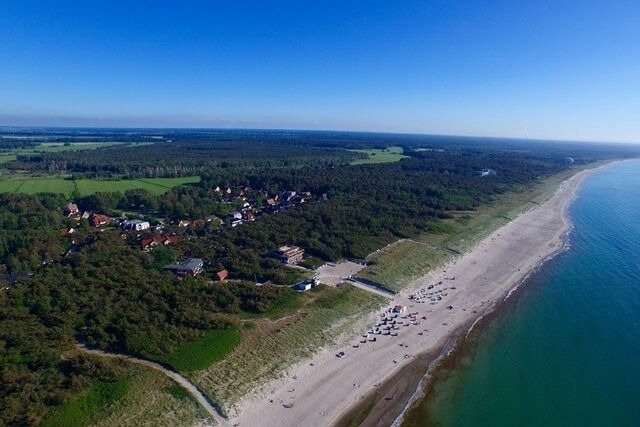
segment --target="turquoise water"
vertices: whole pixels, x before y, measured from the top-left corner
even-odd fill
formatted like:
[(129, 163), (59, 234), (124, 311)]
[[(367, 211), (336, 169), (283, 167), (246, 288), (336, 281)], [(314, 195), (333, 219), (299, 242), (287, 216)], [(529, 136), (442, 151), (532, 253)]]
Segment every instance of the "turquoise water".
[(640, 426), (640, 162), (635, 161), (616, 165), (592, 175), (587, 179), (570, 211), (575, 227), (569, 239), (570, 249), (557, 257), (536, 274), (507, 306), (478, 332), (454, 365), (444, 371), (431, 396), (408, 415), (403, 427), (451, 426)]

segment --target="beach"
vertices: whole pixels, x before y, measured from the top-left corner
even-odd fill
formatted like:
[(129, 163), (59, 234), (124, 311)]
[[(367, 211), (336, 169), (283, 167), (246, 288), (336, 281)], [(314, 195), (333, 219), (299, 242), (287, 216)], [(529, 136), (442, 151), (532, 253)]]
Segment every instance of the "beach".
[[(391, 425), (402, 412), (416, 389), (418, 376), (397, 375), (411, 370), (418, 363), (429, 367), (444, 352), (449, 351), (456, 340), (467, 332), (478, 319), (490, 312), (524, 281), (535, 268), (562, 249), (565, 235), (572, 226), (566, 212), (582, 181), (593, 170), (583, 170), (562, 183), (551, 198), (517, 217), (485, 238), (462, 256), (416, 280), (389, 302), (389, 308), (398, 306), (399, 313), (372, 313), (367, 321), (369, 327), (355, 333), (350, 341), (338, 347), (323, 349), (310, 359), (291, 368), (283, 378), (269, 382), (261, 390), (244, 397), (230, 417), (231, 423), (243, 426), (260, 426), (331, 425), (340, 423), (362, 403), (372, 401), (364, 425)], [(403, 379), (392, 384), (388, 381), (393, 377)], [(339, 352), (344, 352), (344, 357), (336, 357)]]

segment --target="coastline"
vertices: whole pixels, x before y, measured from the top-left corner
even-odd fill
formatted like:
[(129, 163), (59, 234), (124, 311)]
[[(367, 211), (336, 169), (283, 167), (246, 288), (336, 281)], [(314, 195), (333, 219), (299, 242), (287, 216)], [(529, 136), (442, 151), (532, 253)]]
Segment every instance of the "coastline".
[[(551, 198), (542, 204), (526, 212), (492, 233), (459, 258), (412, 282), (393, 302), (411, 306), (407, 295), (431, 283), (445, 281), (453, 295), (436, 306), (420, 306), (425, 315), (425, 334), (403, 329), (398, 337), (366, 344), (367, 350), (346, 344), (340, 347), (321, 351), (311, 359), (292, 368), (285, 378), (270, 382), (261, 390), (244, 397), (231, 420), (239, 425), (297, 425), (303, 423), (318, 425), (322, 424), (379, 426), (384, 425), (400, 425), (404, 413), (429, 387), (433, 373), (441, 363), (457, 350), (474, 327), (503, 303), (535, 270), (564, 248), (564, 237), (572, 226), (567, 211), (583, 180), (595, 171), (609, 164), (580, 171), (561, 183)], [(335, 352), (342, 350), (348, 353), (345, 360), (336, 359)], [(369, 320), (372, 324), (378, 316), (374, 313)]]

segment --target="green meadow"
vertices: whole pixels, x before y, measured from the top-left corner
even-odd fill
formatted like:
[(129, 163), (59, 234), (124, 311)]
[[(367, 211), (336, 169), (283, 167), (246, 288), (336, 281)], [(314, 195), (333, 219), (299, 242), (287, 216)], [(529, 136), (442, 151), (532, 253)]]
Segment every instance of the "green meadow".
[(0, 179), (0, 193), (4, 192), (34, 194), (39, 193), (61, 193), (70, 197), (76, 189), (81, 196), (86, 196), (98, 192), (124, 192), (131, 189), (144, 189), (154, 194), (161, 194), (176, 186), (199, 182), (200, 178), (196, 176), (173, 178), (152, 178), (128, 180), (106, 180), (86, 179), (72, 180), (57, 176), (51, 177), (32, 177)]
[(73, 398), (59, 407), (53, 415), (44, 422), (44, 426), (49, 427), (65, 427), (82, 426), (86, 425), (92, 414), (123, 398), (128, 392), (131, 386), (131, 381), (124, 379), (114, 382), (99, 382), (95, 384), (86, 392)]
[(352, 151), (367, 154), (369, 158), (358, 159), (351, 162), (352, 165), (370, 164), (387, 163), (396, 162), (407, 157), (403, 153), (403, 147), (389, 147), (384, 149), (373, 149), (351, 150)]

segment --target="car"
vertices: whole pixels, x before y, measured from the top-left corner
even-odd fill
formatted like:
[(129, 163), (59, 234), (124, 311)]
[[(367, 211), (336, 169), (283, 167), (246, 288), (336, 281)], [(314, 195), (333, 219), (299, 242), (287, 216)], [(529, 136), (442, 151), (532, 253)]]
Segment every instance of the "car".
[(343, 351), (342, 351), (338, 353), (337, 352), (336, 357), (341, 358), (343, 358), (345, 356), (345, 352)]

